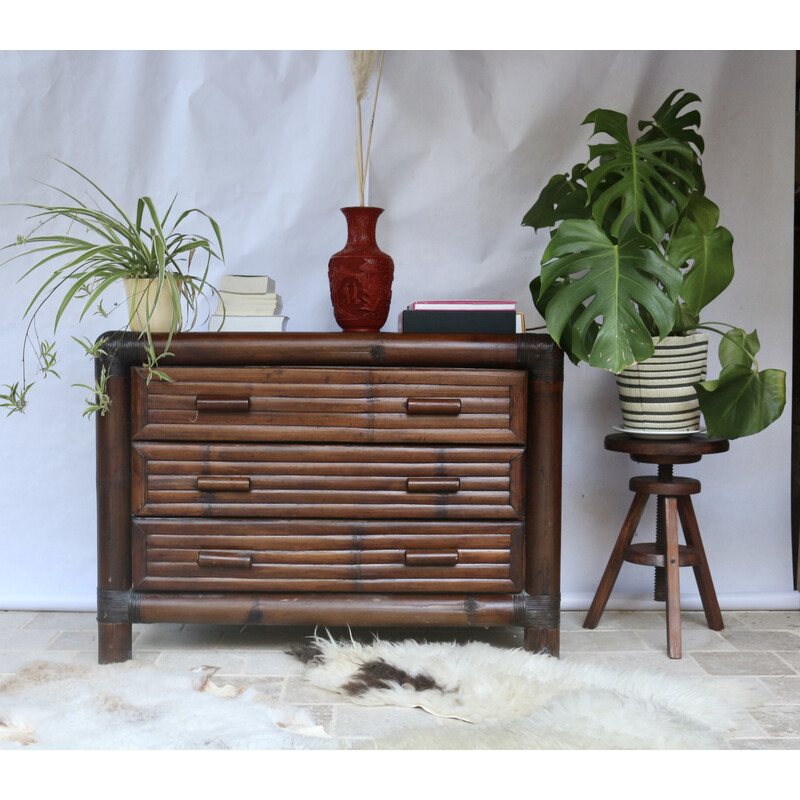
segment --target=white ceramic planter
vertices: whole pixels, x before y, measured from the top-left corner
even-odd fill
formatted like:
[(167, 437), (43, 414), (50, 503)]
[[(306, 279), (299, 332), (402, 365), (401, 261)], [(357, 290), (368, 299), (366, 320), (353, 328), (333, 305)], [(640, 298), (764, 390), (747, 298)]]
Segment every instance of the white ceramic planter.
[(708, 340), (708, 332), (697, 332), (686, 336), (671, 336), (655, 344), (655, 354), (649, 359), (626, 369), (616, 377), (623, 418), (623, 427), (628, 430), (667, 432), (679, 432), (696, 431), (700, 426), (700, 412), (693, 384), (706, 379)]
[(181, 326), (180, 317), (173, 325), (173, 317), (174, 311), (170, 284), (164, 281), (161, 292), (156, 300), (157, 281), (153, 279), (133, 279), (124, 279), (129, 314), (130, 326), (131, 331), (144, 331), (148, 325), (148, 318), (150, 331), (154, 333), (159, 332), (178, 331)]

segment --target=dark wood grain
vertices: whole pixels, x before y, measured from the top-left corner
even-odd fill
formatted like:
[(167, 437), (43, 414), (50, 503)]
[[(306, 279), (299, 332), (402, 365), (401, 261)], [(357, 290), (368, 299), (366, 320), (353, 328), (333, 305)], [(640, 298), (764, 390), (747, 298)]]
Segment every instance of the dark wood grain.
[(466, 595), (457, 593), (422, 595), (384, 592), (375, 594), (274, 593), (251, 594), (239, 592), (204, 594), (200, 603), (196, 594), (142, 593), (138, 604), (136, 621), (144, 623), (172, 622), (241, 625), (278, 625), (391, 627), (470, 626), (504, 626), (516, 624), (514, 596), (507, 594)]
[(698, 462), (702, 456), (729, 451), (730, 440), (697, 434), (685, 438), (672, 440), (636, 438), (623, 433), (606, 435), (604, 442), (605, 448), (611, 451), (626, 453), (634, 460), (640, 463), (659, 464), (684, 464)]
[(512, 518), (522, 516), (522, 448), (490, 447), (417, 447), (285, 445), (212, 445), (137, 442), (132, 449), (137, 473), (143, 484), (134, 490), (136, 514), (144, 516), (304, 517), (417, 518)]
[(525, 388), (526, 374), (518, 370), (424, 370), (320, 368), (168, 368), (164, 371), (172, 380), (147, 383), (147, 372), (142, 369), (134, 370), (135, 392), (148, 398), (135, 407), (142, 413), (134, 419), (134, 438), (140, 440), (382, 442), (524, 443), (524, 436), (518, 420), (511, 413), (513, 398)]
[[(622, 433), (606, 436), (605, 447), (610, 450), (629, 454), (634, 460), (658, 465), (658, 475), (636, 476), (629, 481), (629, 488), (635, 494), (584, 622), (584, 628), (595, 628), (599, 622), (623, 563), (627, 562), (656, 568), (656, 599), (666, 603), (667, 651), (670, 658), (679, 659), (682, 655), (679, 568), (689, 566), (693, 568), (708, 626), (714, 630), (722, 630), (723, 622), (693, 506), (691, 496), (701, 491), (701, 483), (694, 478), (673, 476), (673, 465), (696, 462), (704, 455), (726, 452), (730, 446), (728, 440), (709, 438), (699, 435), (683, 439), (661, 441), (635, 438)], [(657, 499), (657, 520), (655, 542), (631, 543), (650, 495)], [(679, 544), (679, 521), (684, 533), (686, 545)]]
[(510, 336), (358, 334), (179, 334), (172, 339), (164, 366), (171, 381), (146, 380), (142, 341), (112, 332), (99, 365), (114, 374), (114, 403), (98, 429), (98, 617), (101, 621), (101, 661), (130, 658), (130, 623), (170, 621), (242, 624), (403, 625), (523, 625), (526, 648), (559, 655), (562, 354), (545, 335)]
[(132, 644), (131, 625), (107, 613), (103, 599), (108, 592), (123, 593), (131, 587), (131, 494), (131, 462), (129, 456), (129, 384), (125, 376), (112, 374), (107, 381), (107, 390), (114, 412), (96, 416), (97, 549), (98, 603), (98, 659), (101, 664), (123, 661), (131, 658)]

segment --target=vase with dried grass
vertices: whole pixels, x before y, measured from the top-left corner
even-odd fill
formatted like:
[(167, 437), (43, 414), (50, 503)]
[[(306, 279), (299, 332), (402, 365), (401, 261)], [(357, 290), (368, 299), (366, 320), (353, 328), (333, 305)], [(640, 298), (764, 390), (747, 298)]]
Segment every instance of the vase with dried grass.
[[(347, 240), (344, 248), (331, 257), (328, 271), (332, 303), (337, 324), (345, 331), (379, 331), (385, 323), (389, 313), (394, 267), (393, 259), (379, 248), (376, 241), (376, 221), (384, 209), (366, 205), (366, 185), (377, 102), (383, 67), (384, 51), (348, 51), (348, 55), (357, 107), (356, 159), (359, 199), (359, 205), (342, 208), (347, 224)], [(366, 144), (364, 149), (363, 101), (368, 97), (370, 86), (377, 70)]]

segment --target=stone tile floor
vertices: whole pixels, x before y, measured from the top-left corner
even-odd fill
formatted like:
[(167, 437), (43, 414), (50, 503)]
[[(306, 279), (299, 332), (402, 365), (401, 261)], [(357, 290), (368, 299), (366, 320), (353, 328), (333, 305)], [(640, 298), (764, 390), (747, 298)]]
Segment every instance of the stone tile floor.
[[(726, 629), (718, 633), (707, 629), (702, 612), (683, 612), (682, 622), (683, 659), (671, 661), (666, 654), (664, 614), (657, 611), (606, 611), (597, 630), (582, 629), (583, 612), (562, 613), (561, 659), (590, 661), (625, 668), (641, 668), (658, 673), (690, 677), (742, 687), (755, 701), (755, 706), (728, 739), (730, 749), (763, 750), (800, 750), (800, 611), (725, 611)], [(392, 730), (406, 718), (427, 724), (443, 724), (418, 709), (378, 709), (353, 706), (303, 683), (303, 665), (284, 650), (301, 643), (314, 630), (294, 627), (239, 627), (164, 624), (134, 626), (134, 660), (178, 669), (210, 664), (219, 667), (217, 679), (256, 686), (272, 700), (306, 707), (329, 734), (355, 742)], [(41, 659), (80, 663), (96, 663), (96, 625), (92, 613), (0, 611), (0, 675), (12, 673), (28, 662)], [(425, 633), (428, 640), (486, 641), (501, 647), (521, 646), (521, 635), (518, 629), (431, 629)], [(420, 635), (417, 630), (384, 629), (356, 634), (367, 641), (375, 633), (388, 640)]]

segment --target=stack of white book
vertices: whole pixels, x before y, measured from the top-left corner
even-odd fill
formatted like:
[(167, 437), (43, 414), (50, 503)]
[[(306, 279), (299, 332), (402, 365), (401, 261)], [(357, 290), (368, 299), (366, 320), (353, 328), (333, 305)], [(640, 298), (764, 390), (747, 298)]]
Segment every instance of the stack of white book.
[(209, 331), (240, 331), (254, 332), (285, 331), (288, 317), (281, 315), (282, 307), (281, 297), (275, 292), (275, 283), (272, 278), (262, 275), (222, 275), (218, 292), (219, 302), (215, 313), (210, 318)]

